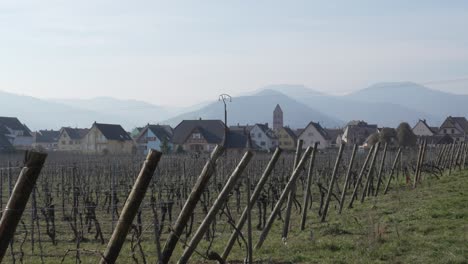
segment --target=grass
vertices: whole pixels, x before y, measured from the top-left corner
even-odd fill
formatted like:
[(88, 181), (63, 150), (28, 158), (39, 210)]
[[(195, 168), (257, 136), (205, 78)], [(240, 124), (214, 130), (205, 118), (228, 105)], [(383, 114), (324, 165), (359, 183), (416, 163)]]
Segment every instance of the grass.
[[(317, 215), (318, 203), (314, 201), (313, 207), (308, 216), (306, 231), (300, 232), (300, 215), (294, 210), (290, 235), (284, 244), (281, 238), (282, 221), (276, 220), (262, 248), (254, 253), (254, 259), (260, 263), (468, 263), (468, 217), (468, 170), (445, 175), (438, 179), (427, 177), (415, 190), (402, 182), (394, 184), (388, 194), (369, 198), (363, 203), (356, 201), (353, 209), (344, 209), (342, 214), (338, 216), (335, 199), (331, 202), (326, 223), (320, 223)], [(217, 237), (211, 249), (221, 255), (231, 230), (218, 220)], [(154, 242), (150, 231), (146, 242), (142, 244), (149, 263), (155, 263), (156, 259)], [(59, 246), (53, 246), (49, 243), (44, 243), (44, 253), (58, 252), (62, 256), (69, 248), (73, 248), (73, 240), (69, 244), (59, 243)], [(228, 260), (232, 263), (241, 263), (245, 256), (245, 246), (235, 245)], [(132, 263), (129, 240), (126, 242), (119, 257), (118, 263)], [(82, 252), (82, 263), (97, 263), (100, 255)], [(91, 241), (82, 244), (82, 248), (102, 252), (105, 246)], [(175, 263), (182, 252), (183, 248), (179, 242), (170, 263)], [(189, 263), (212, 263), (195, 254)], [(61, 257), (47, 257), (45, 263), (60, 263)], [(202, 253), (207, 248), (208, 242), (203, 240), (196, 250)], [(71, 252), (63, 263), (75, 263), (74, 252)], [(25, 257), (25, 263), (40, 263), (39, 257), (29, 258)], [(253, 229), (254, 244), (258, 240), (260, 231)], [(167, 232), (164, 232), (162, 242), (167, 236)], [(254, 218), (253, 228), (258, 222)]]
[[(263, 248), (258, 251), (254, 252), (255, 258), (273, 262), (300, 263), (468, 263), (468, 196), (466, 192), (468, 188), (468, 171), (443, 176), (439, 179), (426, 179), (417, 189), (412, 189), (402, 184), (397, 188), (390, 190), (388, 194), (370, 198), (363, 203), (357, 202), (352, 210), (345, 210), (341, 216), (337, 214), (333, 203), (326, 223), (320, 223), (316, 213), (308, 218), (308, 227), (304, 233), (299, 231), (299, 219), (297, 215), (292, 230), (286, 244), (282, 243), (280, 238), (281, 222), (277, 222)], [(245, 253), (238, 250), (229, 258), (241, 260)]]

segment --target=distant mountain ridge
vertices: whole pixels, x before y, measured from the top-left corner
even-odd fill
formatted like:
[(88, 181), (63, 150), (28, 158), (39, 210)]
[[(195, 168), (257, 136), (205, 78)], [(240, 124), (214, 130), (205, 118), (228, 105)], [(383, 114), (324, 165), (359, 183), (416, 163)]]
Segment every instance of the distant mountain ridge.
[[(344, 121), (338, 118), (332, 117), (302, 103), (280, 92), (269, 90), (259, 92), (256, 95), (233, 97), (232, 102), (227, 104), (228, 114), (228, 125), (244, 124), (267, 123), (272, 124), (272, 111), (278, 103), (284, 112), (284, 124), (294, 128), (306, 126), (311, 119), (327, 127), (338, 127), (343, 125)], [(185, 119), (224, 119), (224, 105), (216, 101), (198, 110), (183, 114), (162, 122), (174, 125)]]
[[(392, 83), (380, 83), (352, 93), (340, 96), (328, 95), (308, 88), (302, 85), (269, 85), (247, 95), (233, 97), (233, 101), (228, 104), (228, 125), (238, 124), (272, 123), (272, 113), (276, 104), (280, 104), (284, 113), (284, 124), (294, 128), (304, 127), (309, 121), (320, 122), (323, 126), (331, 128), (342, 126), (348, 121), (357, 119), (384, 126), (396, 127), (402, 120), (414, 124), (420, 119), (426, 119), (431, 126), (439, 126), (447, 115), (458, 116), (468, 116), (468, 95), (453, 94), (431, 89), (415, 83), (407, 82), (396, 82)], [(57, 129), (63, 126), (88, 127), (95, 121), (106, 123), (119, 123), (127, 130), (150, 123), (168, 123), (175, 126), (184, 119), (224, 119), (223, 105), (220, 101), (206, 102), (185, 108), (160, 106), (137, 100), (124, 100), (107, 97), (99, 97), (91, 99), (61, 99), (47, 100), (0, 91), (0, 116), (15, 116), (32, 129)]]

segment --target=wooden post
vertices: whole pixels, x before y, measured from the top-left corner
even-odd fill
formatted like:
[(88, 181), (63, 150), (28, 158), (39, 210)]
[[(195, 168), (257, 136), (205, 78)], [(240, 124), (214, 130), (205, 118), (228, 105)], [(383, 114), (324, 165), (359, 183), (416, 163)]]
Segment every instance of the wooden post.
[(367, 155), (364, 163), (359, 174), (357, 181), (354, 188), (348, 208), (352, 208), (353, 203), (354, 201), (357, 196), (357, 191), (362, 180), (362, 178), (366, 170), (367, 165), (374, 150), (376, 146), (375, 144), (374, 146), (372, 146)]
[(251, 197), (250, 188), (250, 177), (251, 176), (247, 175), (246, 180), (246, 186), (247, 210), (247, 250), (247, 262), (248, 264), (252, 264), (253, 262), (253, 257), (252, 232), (251, 213), (251, 209), (253, 205), (250, 201), (250, 195)]
[(421, 181), (422, 167), (423, 169), (424, 161), (426, 156), (427, 148), (427, 141), (425, 140), (424, 139), (422, 152), (421, 159), (421, 160), (417, 176), (418, 183), (419, 182)]
[(452, 165), (456, 149), (456, 145), (457, 144), (453, 143), (452, 146), (448, 162), (449, 171), (449, 175), (451, 175), (452, 169)]
[(115, 263), (117, 258), (124, 243), (129, 230), (143, 200), (147, 189), (162, 155), (162, 153), (155, 150), (150, 150), (138, 176), (128, 197), (121, 213), (117, 224), (100, 263), (103, 264), (111, 264)]
[(366, 183), (364, 186), (364, 187), (361, 198), (361, 203), (363, 203), (370, 185), (370, 181), (372, 180), (372, 174), (375, 162), (376, 159), (379, 151), (380, 143), (381, 142), (378, 142), (375, 149), (374, 154), (371, 161), (369, 169), (367, 174), (367, 178)]
[(231, 175), (226, 183), (215, 201), (201, 224), (191, 239), (188, 245), (185, 249), (181, 257), (178, 262), (182, 264), (187, 263), (206, 231), (209, 227), (215, 218), (217, 213), (226, 202), (230, 192), (231, 192), (246, 167), (250, 161), (254, 153), (247, 151), (240, 162)]
[(325, 222), (327, 213), (328, 211), (329, 204), (333, 190), (332, 191), (334, 184), (335, 186), (336, 175), (337, 175), (341, 159), (344, 148), (344, 143), (341, 143), (337, 157), (335, 163), (328, 190), (324, 205), (323, 212), (321, 218), (321, 222)]
[(348, 168), (342, 193), (340, 200), (339, 210), (339, 214), (341, 214), (345, 199), (346, 192), (348, 188), (349, 180), (352, 170), (352, 165), (353, 167), (355, 157), (357, 150), (357, 146), (358, 145), (354, 144), (351, 157)]
[(223, 146), (217, 145), (210, 155), (210, 158), (205, 165), (185, 203), (180, 213), (164, 246), (160, 263), (168, 263), (170, 258), (177, 243), (180, 237), (198, 202), (205, 188), (208, 183), (211, 176), (215, 170), (216, 164), (217, 159), (221, 156), (224, 150)]
[[(277, 148), (274, 153), (262, 175), (253, 192), (250, 198), (250, 205), (253, 206), (257, 200), (260, 195), (267, 180), (274, 168), (279, 158), (282, 151), (280, 148)], [(231, 235), (231, 236), (222, 255), (222, 258), (225, 262), (239, 234), (236, 230), (242, 230), (246, 220), (248, 208), (246, 207), (242, 213), (237, 223), (236, 228)]]
[(384, 192), (385, 195), (388, 191), (390, 183), (394, 174), (394, 171), (396, 167), (398, 160), (401, 154), (401, 148), (399, 148), (396, 156), (392, 166), (388, 181), (387, 182)]
[(21, 171), (0, 221), (0, 262), (2, 261), (10, 242), (13, 239), (16, 228), (20, 220), (32, 191), (48, 154), (32, 151), (27, 153), (25, 165)]
[(388, 144), (386, 143), (385, 142), (384, 149), (384, 150), (380, 166), (378, 174), (377, 184), (374, 196), (377, 196), (378, 194), (381, 183), (381, 181), (382, 173), (384, 168), (387, 151)]
[(424, 145), (424, 141), (420, 146), (419, 149), (417, 161), (415, 174), (414, 177), (413, 188), (416, 188), (418, 179), (418, 175), (420, 170), (420, 168), (422, 161), (422, 157)]
[(468, 143), (466, 143), (465, 146), (463, 161), (463, 170), (467, 169), (466, 168), (466, 161), (468, 154)]
[(439, 145), (441, 149), (438, 154), (436, 162), (436, 166), (439, 166), (441, 162), (446, 150), (446, 146), (448, 145), (445, 144), (441, 144), (443, 145)]
[(304, 166), (312, 151), (312, 147), (308, 147), (304, 153), (298, 165), (291, 176), (282, 193), (271, 213), (257, 243), (254, 249), (260, 249), (270, 230), (280, 208), (285, 199), (286, 199), (289, 192), (290, 191), (294, 181), (298, 178)]
[[(289, 192), (286, 209), (284, 222), (283, 227), (283, 231), (282, 236), (283, 240), (287, 239), (288, 234), (289, 230), (290, 220), (292, 207), (296, 192), (296, 184), (294, 181), (292, 184), (291, 191)], [(303, 140), (298, 140), (297, 147), (294, 160), (293, 171), (294, 171), (301, 156), (301, 153), (303, 144)]]
[(301, 231), (305, 230), (305, 226), (309, 204), (310, 196), (311, 195), (310, 188), (311, 188), (313, 171), (315, 160), (318, 144), (318, 142), (315, 142), (314, 145), (312, 155), (310, 159), (307, 177), (306, 186), (304, 189), (304, 194), (303, 211), (301, 221)]

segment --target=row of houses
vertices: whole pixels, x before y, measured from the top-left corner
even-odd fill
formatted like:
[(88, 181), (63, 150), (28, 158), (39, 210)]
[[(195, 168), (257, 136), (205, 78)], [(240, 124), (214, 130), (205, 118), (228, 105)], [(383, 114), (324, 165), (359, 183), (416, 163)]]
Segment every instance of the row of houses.
[[(63, 127), (59, 130), (41, 130), (33, 132), (16, 118), (12, 117), (0, 117), (0, 152), (9, 151), (15, 149), (24, 149), (35, 148), (50, 151), (62, 151), (86, 153), (111, 153), (116, 154), (147, 153), (149, 149), (155, 149), (166, 152), (209, 152), (217, 145), (223, 145), (230, 151), (241, 151), (248, 149), (263, 151), (270, 151), (277, 147), (287, 150), (295, 150), (298, 141), (303, 140), (303, 149), (317, 142), (320, 149), (331, 148), (338, 146), (343, 142), (352, 145), (364, 146), (371, 135), (383, 129), (374, 124), (369, 124), (364, 121), (351, 121), (344, 128), (330, 129), (322, 127), (319, 122), (309, 122), (304, 128), (294, 129), (283, 125), (283, 112), (278, 104), (273, 112), (273, 128), (269, 127), (268, 123), (247, 125), (226, 126), (222, 120), (184, 120), (173, 128), (167, 125), (156, 125), (148, 124), (143, 127), (137, 128), (131, 133), (127, 132), (119, 124), (106, 124), (94, 122), (90, 128), (79, 128)], [(429, 144), (452, 143), (468, 141), (468, 120), (464, 117), (453, 117), (449, 116), (440, 127), (429, 126), (425, 120), (419, 120), (412, 130), (419, 140), (426, 140)]]

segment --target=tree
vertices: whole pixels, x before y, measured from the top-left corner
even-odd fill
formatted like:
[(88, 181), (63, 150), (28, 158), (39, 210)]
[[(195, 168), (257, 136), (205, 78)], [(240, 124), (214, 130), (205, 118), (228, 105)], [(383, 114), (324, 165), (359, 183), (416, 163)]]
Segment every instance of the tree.
[(369, 136), (368, 141), (367, 141), (369, 145), (373, 146), (374, 145), (378, 142), (379, 142), (380, 139), (379, 134), (380, 133), (376, 132), (374, 133)]
[(380, 141), (382, 144), (386, 143), (390, 145), (391, 144), (395, 141), (397, 134), (396, 135), (396, 130), (392, 128), (382, 128), (379, 134), (380, 136)]
[(171, 150), (171, 145), (170, 147), (169, 143), (167, 139), (164, 139), (161, 144), (161, 152), (165, 154), (168, 154)]
[(404, 122), (400, 123), (396, 130), (397, 136), (398, 144), (403, 147), (407, 147), (416, 145), (417, 137), (416, 137), (408, 123)]
[(183, 153), (184, 153), (183, 147), (180, 145), (179, 145), (176, 150), (176, 152), (180, 154)]

